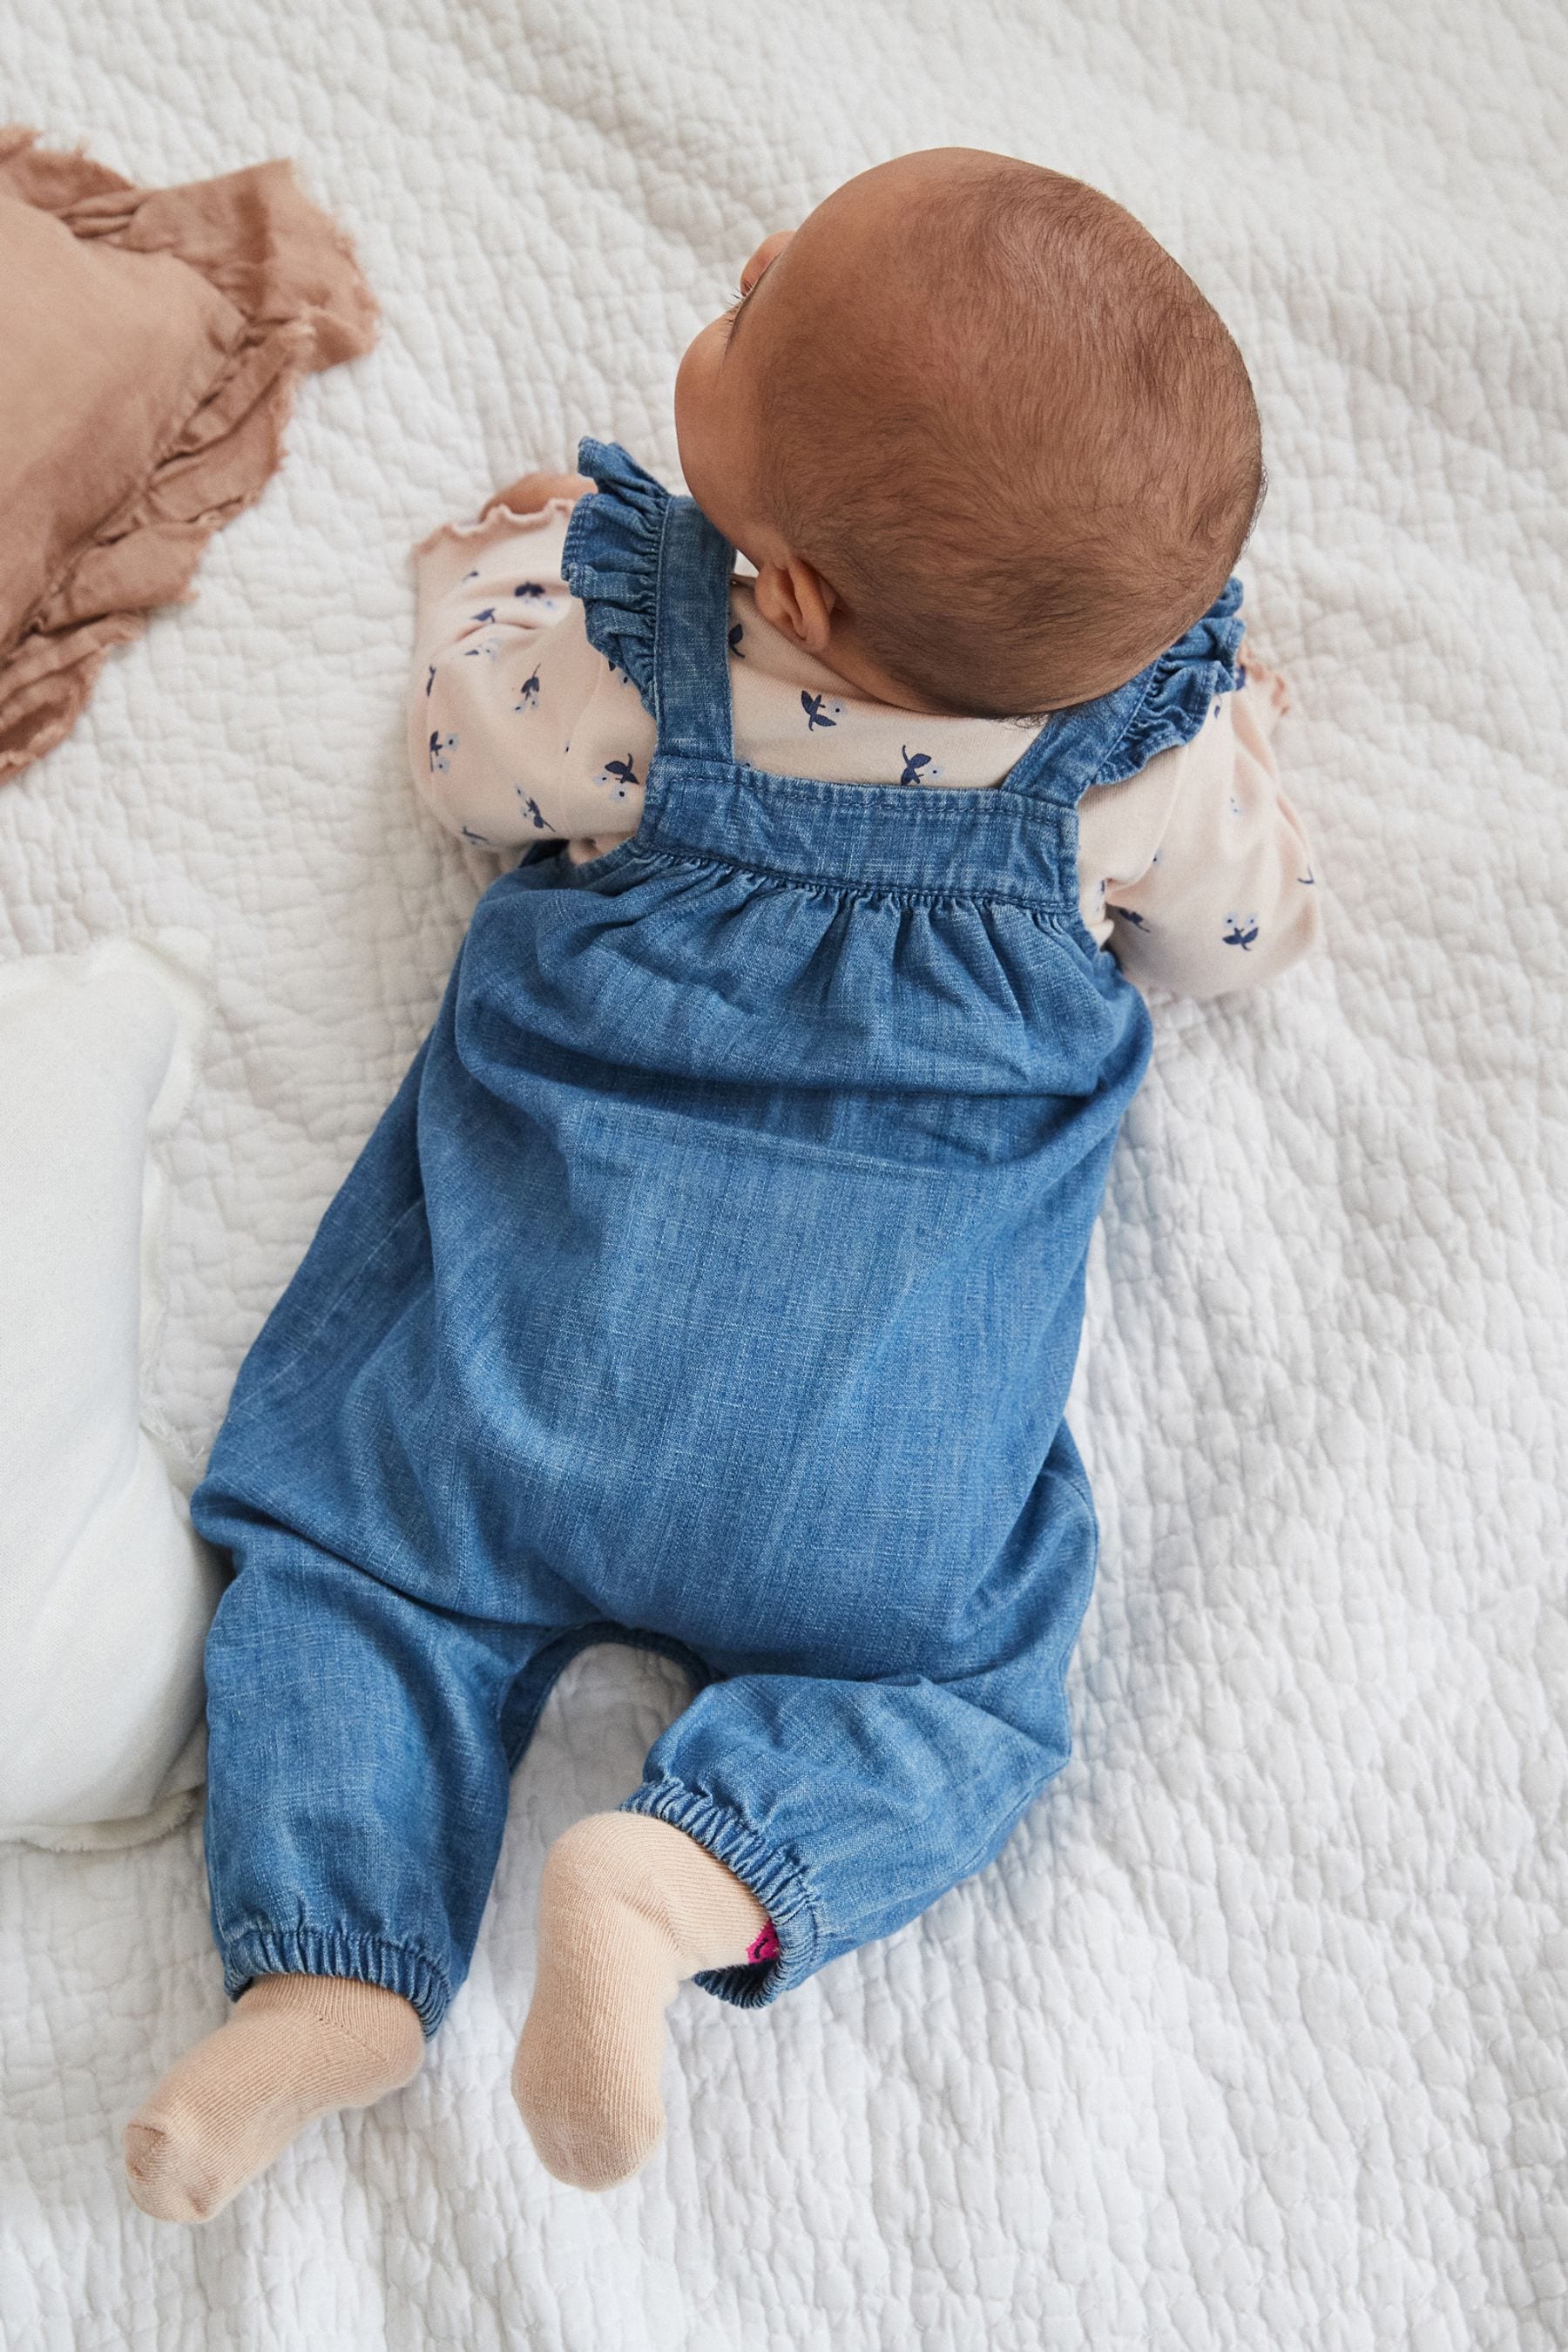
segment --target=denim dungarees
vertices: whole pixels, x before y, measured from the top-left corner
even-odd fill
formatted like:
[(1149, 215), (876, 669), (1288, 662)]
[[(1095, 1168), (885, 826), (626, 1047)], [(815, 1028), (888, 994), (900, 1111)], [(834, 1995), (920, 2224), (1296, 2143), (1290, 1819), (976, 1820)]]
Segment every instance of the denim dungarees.
[(1193, 734), (1237, 674), (1239, 587), (1127, 688), (1052, 718), (996, 790), (844, 784), (752, 772), (732, 754), (727, 646), (731, 550), (690, 500), (672, 497), (618, 449), (585, 441), (579, 461), (602, 487), (573, 517), (565, 568), (595, 645), (640, 688), (658, 729), (639, 831), (592, 864), (538, 851), (481, 898), (430, 1034), (244, 1366), (193, 1516), (237, 1565), (207, 1644), (210, 1777), (206, 1832), (215, 1927), (231, 1995), (264, 1972), (346, 1974), (405, 1994), (432, 2032), (467, 1970), (501, 1838), (509, 1786), (554, 1676), (586, 1643), (626, 1639), (679, 1659), (697, 1685), (626, 1803), (689, 1832), (751, 1886), (774, 1923), (777, 1957), (702, 1979), (727, 2000), (755, 2006), (913, 1916), (989, 1859), (1069, 1751), (1064, 1676), (1094, 1572), (1096, 1519), (1064, 1410), (1079, 1337), (1087, 1250), (1119, 1124), (1150, 1051), (1146, 1008), (1079, 920), (1076, 803)]

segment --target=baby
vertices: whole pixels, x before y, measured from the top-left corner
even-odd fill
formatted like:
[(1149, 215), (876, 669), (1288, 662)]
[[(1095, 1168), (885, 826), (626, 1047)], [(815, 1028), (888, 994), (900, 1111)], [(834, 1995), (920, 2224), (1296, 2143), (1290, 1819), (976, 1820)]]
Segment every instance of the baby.
[(510, 1777), (560, 1669), (590, 1642), (625, 1640), (678, 1660), (697, 1690), (617, 1812), (582, 1821), (552, 1848), (540, 1893), (539, 1967), (512, 2085), (540, 2157), (560, 2179), (605, 2188), (637, 2168), (660, 2137), (664, 2011), (683, 1978), (750, 2008), (910, 1919), (990, 1860), (1069, 1750), (1064, 1678), (1095, 1568), (1096, 1520), (1064, 1409), (1079, 1336), (1087, 1250), (1118, 1128), (1150, 1052), (1141, 981), (1210, 994), (1278, 972), (1315, 938), (1313, 873), (1268, 746), (1284, 689), (1241, 651), (1236, 561), (1263, 488), (1258, 420), (1241, 356), (1193, 282), (1126, 213), (1087, 186), (1010, 158), (937, 150), (867, 172), (751, 257), (736, 306), (695, 339), (678, 373), (675, 423), (690, 499), (673, 498), (618, 448), (584, 442), (584, 477), (533, 475), (424, 550), (413, 737), (420, 788), (466, 839), (526, 855), (481, 899), (432, 1031), (246, 1363), (193, 1514), (237, 1567), (207, 1645), (211, 1905), (234, 2015), (168, 2073), (125, 2133), (132, 2195), (162, 2219), (211, 2216), (312, 2118), (405, 2084), (468, 1969), (500, 1842)]

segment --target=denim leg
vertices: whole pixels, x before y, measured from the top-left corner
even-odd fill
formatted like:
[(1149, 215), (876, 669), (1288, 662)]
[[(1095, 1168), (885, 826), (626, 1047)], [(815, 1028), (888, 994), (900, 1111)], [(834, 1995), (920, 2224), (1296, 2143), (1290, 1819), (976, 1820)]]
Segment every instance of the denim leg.
[(302, 1972), (352, 1977), (403, 1993), (432, 2034), (468, 1970), (505, 1823), (510, 1771), (555, 1672), (571, 1650), (555, 1631), (474, 1621), (433, 1609), (274, 1528), (251, 1528), (239, 1574), (222, 1600), (205, 1648), (210, 1751), (205, 1838), (215, 1931), (231, 1998), (259, 1974)]
[(649, 1752), (643, 1783), (626, 1806), (682, 1828), (730, 1866), (769, 1911), (781, 1948), (771, 1964), (715, 1972), (700, 1979), (708, 1990), (742, 2007), (764, 2004), (833, 1958), (896, 1929), (994, 1858), (1026, 1806), (1068, 1759), (1071, 1746), (1064, 1676), (1093, 1580), (1094, 1528), (1086, 1496), (984, 1659), (933, 1656), (928, 1674), (888, 1677), (741, 1670), (704, 1689)]

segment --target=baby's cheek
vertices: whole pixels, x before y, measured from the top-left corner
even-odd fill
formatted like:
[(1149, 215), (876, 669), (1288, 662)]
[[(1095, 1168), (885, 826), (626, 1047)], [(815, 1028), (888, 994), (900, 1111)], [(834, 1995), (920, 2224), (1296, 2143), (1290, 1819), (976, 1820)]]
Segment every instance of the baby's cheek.
[(710, 383), (718, 356), (713, 347), (715, 331), (712, 324), (700, 332), (687, 348), (679, 365), (674, 390), (674, 407), (678, 441), (681, 453), (683, 471), (689, 446), (700, 446)]

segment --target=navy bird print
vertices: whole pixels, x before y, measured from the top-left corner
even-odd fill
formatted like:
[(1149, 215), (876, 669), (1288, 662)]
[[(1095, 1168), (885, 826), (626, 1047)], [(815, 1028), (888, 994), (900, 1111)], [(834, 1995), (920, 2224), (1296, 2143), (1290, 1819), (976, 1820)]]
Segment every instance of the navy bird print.
[(900, 745), (900, 754), (905, 763), (900, 780), (900, 784), (935, 782), (942, 772), (934, 763), (932, 755), (922, 751), (910, 752), (906, 746)]
[(520, 785), (514, 789), (531, 824), (537, 830), (547, 830), (547, 821), (535, 800), (523, 793)]
[(461, 836), (473, 845), (492, 849), (498, 846), (492, 838), (465, 824), (461, 828)]
[(1146, 919), (1138, 911), (1107, 902), (1104, 910), (1106, 914), (1126, 922), (1142, 930), (1149, 929)]
[(826, 703), (824, 695), (813, 695), (803, 689), (800, 696), (801, 704), (805, 715), (809, 733), (819, 727), (826, 728), (835, 726), (842, 713), (842, 705), (838, 703)]
[(540, 583), (533, 582), (525, 582), (514, 587), (512, 593), (515, 598), (541, 599), (546, 601), (552, 601), (546, 589)]
[(432, 731), (428, 740), (429, 766), (432, 772), (447, 772), (449, 766), (448, 754), (457, 748), (458, 737), (453, 732), (443, 736), (437, 729)]
[(1231, 928), (1224, 934), (1223, 944), (1241, 947), (1244, 951), (1249, 951), (1259, 934), (1256, 912), (1241, 918), (1231, 912), (1226, 919)]
[(428, 666), (426, 686), (425, 690), (427, 699), (431, 694), (437, 674), (437, 667), (434, 663)]
[(521, 685), (518, 702), (514, 706), (514, 711), (521, 712), (537, 705), (541, 689), (538, 667)]
[(494, 624), (497, 618), (493, 605), (475, 614), (471, 617), (476, 624)]
[(743, 624), (736, 623), (729, 629), (727, 641), (731, 653), (739, 660), (746, 657), (742, 649), (742, 642), (744, 633)]
[(632, 755), (628, 753), (625, 758), (608, 761), (595, 780), (597, 785), (608, 789), (615, 799), (624, 801), (631, 789), (638, 787), (641, 782), (637, 775)]

